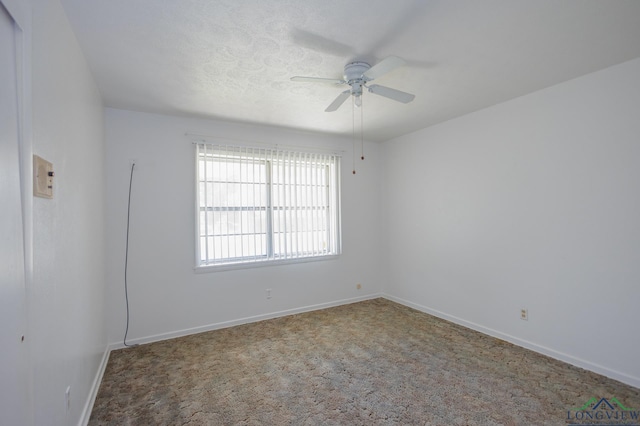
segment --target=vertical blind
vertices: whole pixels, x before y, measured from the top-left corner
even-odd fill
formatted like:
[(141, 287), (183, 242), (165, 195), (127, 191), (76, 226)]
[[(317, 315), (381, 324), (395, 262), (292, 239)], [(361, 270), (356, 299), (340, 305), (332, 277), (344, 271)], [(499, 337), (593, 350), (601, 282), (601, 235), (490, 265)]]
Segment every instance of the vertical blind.
[(197, 262), (198, 266), (296, 259), (339, 254), (341, 249), (340, 234), (340, 158), (332, 154), (301, 152), (272, 149), (214, 145), (200, 142), (197, 146)]

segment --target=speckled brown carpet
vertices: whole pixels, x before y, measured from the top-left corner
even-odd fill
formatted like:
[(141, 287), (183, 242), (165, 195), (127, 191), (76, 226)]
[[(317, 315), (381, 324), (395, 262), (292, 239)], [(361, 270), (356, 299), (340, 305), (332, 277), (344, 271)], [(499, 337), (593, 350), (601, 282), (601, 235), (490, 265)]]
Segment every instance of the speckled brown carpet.
[(112, 352), (91, 416), (90, 425), (368, 425), (383, 424), (464, 425), (512, 425), (567, 424), (572, 412), (593, 398), (615, 398), (626, 407), (640, 407), (640, 390), (383, 299), (358, 303), (219, 330)]

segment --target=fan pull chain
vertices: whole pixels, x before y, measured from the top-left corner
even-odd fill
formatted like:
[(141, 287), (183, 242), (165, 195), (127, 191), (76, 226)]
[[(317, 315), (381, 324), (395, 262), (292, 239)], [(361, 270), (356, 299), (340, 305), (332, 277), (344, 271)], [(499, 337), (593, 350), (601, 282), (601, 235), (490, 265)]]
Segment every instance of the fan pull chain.
[(362, 98), (360, 107), (361, 115), (360, 119), (361, 121), (361, 160), (364, 160), (364, 146), (363, 127), (363, 107), (364, 103)]
[(353, 154), (352, 159), (353, 165), (353, 169), (352, 173), (355, 175), (356, 174), (355, 165), (355, 153), (356, 149), (355, 130), (355, 96), (352, 96), (352, 132)]

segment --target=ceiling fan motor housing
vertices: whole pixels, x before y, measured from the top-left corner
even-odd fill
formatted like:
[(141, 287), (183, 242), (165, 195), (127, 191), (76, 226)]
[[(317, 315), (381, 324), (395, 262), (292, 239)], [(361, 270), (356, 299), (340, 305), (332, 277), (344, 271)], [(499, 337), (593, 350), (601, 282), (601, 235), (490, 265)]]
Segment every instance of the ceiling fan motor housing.
[(351, 87), (351, 95), (358, 96), (362, 94), (362, 87), (367, 81), (363, 74), (372, 67), (369, 64), (364, 62), (354, 62), (347, 64), (344, 68), (344, 79)]

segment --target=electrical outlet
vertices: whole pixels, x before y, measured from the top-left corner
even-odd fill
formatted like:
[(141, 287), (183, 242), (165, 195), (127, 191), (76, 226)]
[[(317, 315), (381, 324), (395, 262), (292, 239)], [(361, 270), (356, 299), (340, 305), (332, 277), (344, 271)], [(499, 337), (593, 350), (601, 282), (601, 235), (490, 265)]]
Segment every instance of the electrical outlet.
[(363, 287), (362, 286), (359, 282), (356, 286), (357, 290), (359, 290)]
[(66, 411), (69, 412), (71, 405), (71, 395), (70, 397), (71, 388), (72, 387), (68, 386), (65, 391), (65, 403)]
[(271, 299), (272, 296), (271, 291), (273, 290), (269, 289), (267, 289), (265, 290), (266, 296), (267, 299)]
[(521, 311), (520, 315), (522, 320), (528, 321), (528, 310), (526, 308), (522, 308)]

